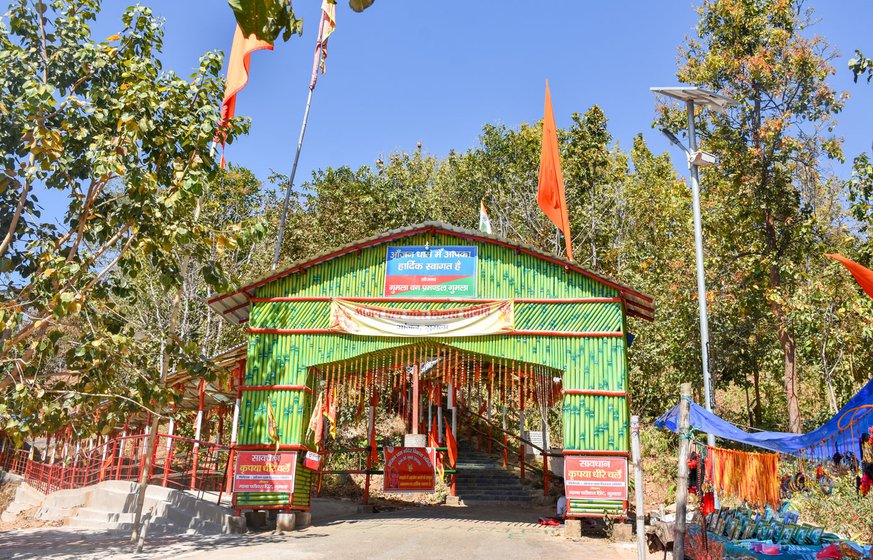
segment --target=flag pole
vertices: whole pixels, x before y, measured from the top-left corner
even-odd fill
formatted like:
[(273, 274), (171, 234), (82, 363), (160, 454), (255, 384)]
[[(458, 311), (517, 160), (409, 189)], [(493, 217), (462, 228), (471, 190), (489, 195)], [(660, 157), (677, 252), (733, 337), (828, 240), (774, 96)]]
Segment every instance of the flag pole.
[(285, 194), (282, 212), (272, 266), (272, 269), (276, 269), (278, 265), (285, 226), (288, 207), (291, 193), (293, 186), (309, 115), (313, 93), (317, 82), (319, 62), (321, 56), (322, 42), (322, 36), (325, 18), (322, 14), (318, 31), (316, 48), (315, 50), (312, 74), (310, 85), (301, 128), (292, 167)]

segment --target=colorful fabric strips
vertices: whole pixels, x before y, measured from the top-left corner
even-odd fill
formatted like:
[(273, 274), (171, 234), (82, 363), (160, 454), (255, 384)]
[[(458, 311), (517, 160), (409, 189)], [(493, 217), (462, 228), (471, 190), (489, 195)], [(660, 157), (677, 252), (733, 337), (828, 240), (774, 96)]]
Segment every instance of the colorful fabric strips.
[(706, 478), (711, 481), (718, 495), (733, 497), (760, 506), (769, 504), (775, 508), (779, 508), (780, 496), (780, 480), (778, 474), (778, 455), (773, 453), (753, 453), (709, 447), (706, 465)]

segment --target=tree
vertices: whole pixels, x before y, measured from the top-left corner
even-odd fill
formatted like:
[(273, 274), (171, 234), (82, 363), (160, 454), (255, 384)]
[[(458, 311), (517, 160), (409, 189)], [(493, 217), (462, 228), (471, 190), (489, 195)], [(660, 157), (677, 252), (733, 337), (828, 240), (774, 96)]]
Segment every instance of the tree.
[(834, 186), (823, 179), (821, 164), (823, 159), (842, 157), (839, 140), (828, 134), (834, 115), (842, 109), (843, 99), (826, 82), (834, 71), (829, 62), (832, 53), (822, 38), (807, 38), (803, 33), (809, 24), (811, 14), (800, 1), (768, 0), (705, 0), (700, 9), (699, 40), (690, 40), (682, 50), (683, 64), (678, 74), (681, 81), (723, 92), (742, 103), (727, 115), (707, 115), (701, 127), (706, 149), (722, 154), (722, 166), (704, 174), (703, 185), (711, 185), (709, 194), (725, 202), (719, 219), (723, 227), (715, 234), (733, 238), (731, 254), (724, 254), (739, 286), (753, 289), (742, 297), (759, 297), (769, 308), (781, 350), (789, 429), (795, 433), (801, 430), (797, 346), (791, 302), (808, 270), (805, 263), (810, 256), (807, 242), (817, 231), (815, 200), (832, 198), (826, 191)]
[[(194, 209), (217, 169), (209, 153), (223, 91), (220, 54), (206, 53), (189, 80), (163, 70), (159, 57), (163, 38), (162, 23), (147, 7), (134, 6), (123, 13), (121, 31), (101, 42), (91, 42), (89, 23), (98, 16), (99, 0), (56, 1), (50, 4), (21, 0), (10, 6), (8, 22), (0, 21), (0, 58), (5, 69), (0, 81), (0, 143), (4, 165), (3, 196), (15, 201), (14, 210), (3, 212), (1, 258), (6, 303), (0, 311), (0, 382), (7, 433), (19, 439), (70, 417), (82, 404), (110, 400), (87, 426), (109, 426), (131, 406), (151, 406), (162, 399), (158, 372), (141, 359), (150, 350), (117, 314), (116, 295), (124, 292), (126, 280), (145, 272), (154, 275), (164, 291), (180, 284), (180, 253), (200, 254), (209, 250), (212, 231), (196, 220)], [(40, 221), (38, 192), (48, 193), (63, 206), (49, 221)], [(173, 339), (165, 355), (185, 354), (178, 340)], [(245, 129), (239, 118), (230, 127), (231, 138)]]
[[(246, 36), (254, 34), (260, 39), (273, 43), (280, 34), (286, 42), (293, 34), (302, 35), (303, 20), (296, 17), (292, 6), (292, 2), (287, 0), (228, 0), (228, 3), (233, 11), (238, 24)], [(349, 0), (349, 7), (356, 12), (361, 12), (372, 5), (375, 0)], [(326, 0), (332, 4), (336, 4), (336, 0)]]

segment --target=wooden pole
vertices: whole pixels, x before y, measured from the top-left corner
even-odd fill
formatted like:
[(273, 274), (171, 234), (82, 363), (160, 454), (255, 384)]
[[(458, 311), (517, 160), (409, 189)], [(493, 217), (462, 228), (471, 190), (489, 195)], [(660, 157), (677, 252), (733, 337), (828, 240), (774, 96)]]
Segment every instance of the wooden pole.
[(682, 383), (680, 390), (680, 411), (678, 428), (679, 434), (679, 450), (677, 484), (675, 531), (673, 550), (673, 557), (684, 560), (684, 545), (686, 530), (687, 495), (688, 471), (688, 459), (690, 447), (690, 419), (691, 383)]
[(633, 415), (630, 420), (631, 441), (632, 453), (632, 460), (634, 468), (636, 515), (637, 549), (638, 560), (646, 560), (645, 515), (643, 484), (643, 477), (640, 442), (640, 427), (639, 416)]

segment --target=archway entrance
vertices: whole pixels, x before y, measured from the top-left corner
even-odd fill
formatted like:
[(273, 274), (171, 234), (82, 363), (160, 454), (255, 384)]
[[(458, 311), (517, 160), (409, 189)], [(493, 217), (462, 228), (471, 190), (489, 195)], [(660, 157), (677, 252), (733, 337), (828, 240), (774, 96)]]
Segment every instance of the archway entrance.
[[(421, 436), (431, 431), (435, 415), (450, 426), (451, 411), (463, 412), (457, 422), (476, 417), (475, 430), (485, 432), (503, 429), (503, 404), (519, 416), (506, 422), (506, 432), (518, 438), (523, 413), (527, 431), (537, 431), (533, 411), (560, 403), (560, 438), (555, 437), (566, 464), (575, 463), (573, 492), (568, 492), (568, 517), (622, 515), (626, 507), (628, 438), (627, 379), (628, 316), (652, 320), (654, 309), (652, 298), (573, 263), (490, 235), (432, 222), (387, 232), (294, 264), (210, 300), (210, 307), (233, 323), (245, 326), (248, 340), (236, 404), (234, 450), (238, 467), (244, 451), (258, 455), (243, 466), (252, 481), (274, 469), (297, 469), (280, 485), (254, 483), (233, 488), (236, 509), (309, 509), (312, 486), (318, 483), (318, 467), (305, 455), (321, 450), (309, 427), (315, 411), (327, 400), (338, 410), (358, 411), (378, 391), (377, 406), (402, 418), (404, 435)], [(356, 417), (339, 416), (339, 425)]]
[[(549, 442), (562, 443), (557, 406), (562, 400), (562, 372), (545, 366), (464, 351), (436, 342), (425, 341), (388, 350), (369, 353), (352, 359), (324, 364), (312, 368), (315, 404), (310, 423), (314, 447), (325, 452), (326, 460), (322, 473), (359, 475), (364, 478), (362, 502), (369, 503), (371, 475), (383, 475), (386, 458), (385, 447), (425, 447), (433, 450), (439, 478), (444, 475), (452, 496), (458, 496), (458, 440), (473, 449), (495, 455), (503, 467), (516, 466), (521, 478), (533, 475), (542, 481), (543, 494), (549, 494)], [(336, 427), (349, 429), (356, 425), (366, 429), (357, 431), (359, 445), (349, 446), (336, 445)], [(402, 433), (379, 433), (376, 424), (378, 418), (393, 418), (402, 422)], [(332, 429), (316, 429), (321, 407)], [(350, 453), (361, 453), (357, 466), (347, 458)], [(330, 461), (336, 455), (343, 456), (341, 461)], [(548, 428), (552, 417), (552, 437)]]

